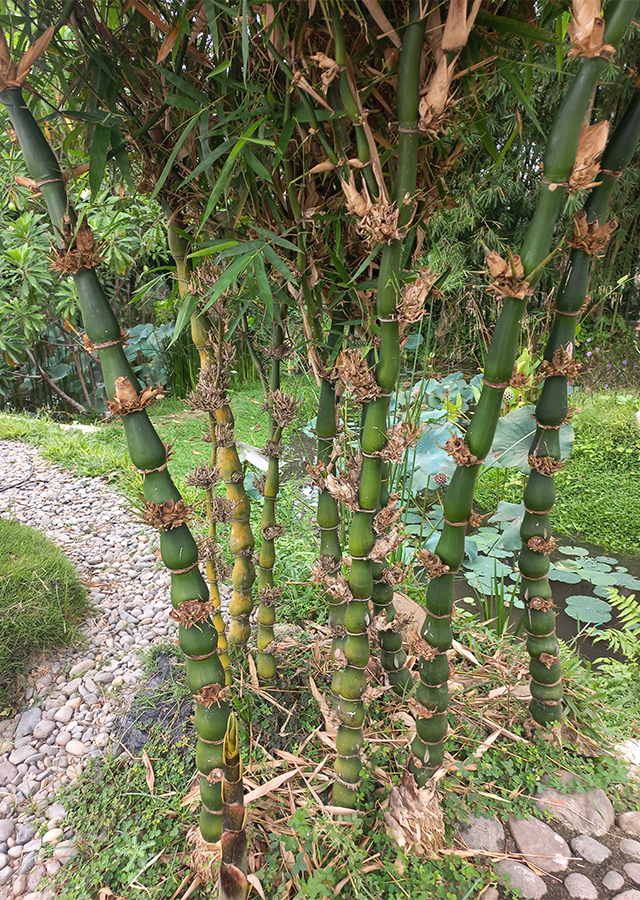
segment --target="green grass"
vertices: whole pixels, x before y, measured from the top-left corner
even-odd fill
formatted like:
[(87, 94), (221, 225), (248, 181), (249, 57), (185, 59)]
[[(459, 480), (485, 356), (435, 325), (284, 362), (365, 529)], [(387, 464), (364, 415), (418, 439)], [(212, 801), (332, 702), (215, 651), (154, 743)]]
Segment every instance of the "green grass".
[[(557, 496), (552, 515), (553, 532), (582, 539), (615, 552), (631, 554), (640, 553), (640, 432), (635, 415), (640, 406), (639, 394), (608, 391), (591, 395), (581, 392), (573, 394), (572, 402), (582, 409), (574, 416), (575, 440), (572, 454), (564, 471), (556, 477)], [(492, 469), (480, 478), (476, 490), (476, 504), (483, 509), (496, 509), (499, 498), (518, 503), (522, 498), (522, 476), (515, 470)]]
[(89, 607), (85, 590), (78, 579), (73, 565), (55, 545), (36, 530), (0, 518), (0, 707), (16, 708), (18, 701), (15, 678), (36, 654), (64, 644), (73, 643), (78, 637), (77, 625), (85, 616)]
[[(133, 498), (140, 491), (140, 478), (132, 471), (127, 451), (122, 421), (98, 425), (99, 432), (85, 433), (76, 430), (64, 431), (45, 412), (37, 416), (15, 415), (0, 415), (0, 439), (23, 441), (38, 447), (42, 456), (63, 468), (83, 475), (113, 478), (115, 485)], [(201, 439), (207, 425), (206, 414), (193, 412), (187, 406), (185, 401), (171, 399), (160, 402), (148, 410), (161, 439), (172, 447), (170, 470), (177, 485), (184, 493), (184, 479), (188, 470), (209, 460), (211, 447)], [(266, 442), (268, 422), (266, 413), (261, 410), (263, 399), (261, 386), (256, 380), (233, 392), (231, 405), (236, 421), (236, 440), (262, 448)], [(302, 399), (301, 409), (288, 435), (302, 428), (316, 413), (316, 389), (306, 376), (284, 380), (283, 390)]]

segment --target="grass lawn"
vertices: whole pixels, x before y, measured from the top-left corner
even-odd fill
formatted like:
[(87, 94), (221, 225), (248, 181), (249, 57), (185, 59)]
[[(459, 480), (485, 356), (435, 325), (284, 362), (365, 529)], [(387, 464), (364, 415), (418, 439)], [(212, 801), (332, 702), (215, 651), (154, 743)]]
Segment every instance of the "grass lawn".
[[(0, 415), (0, 439), (24, 441), (38, 447), (43, 457), (66, 469), (85, 475), (109, 477), (133, 499), (140, 492), (140, 478), (133, 473), (127, 452), (123, 426), (121, 420), (99, 425), (99, 432), (85, 433), (77, 430), (63, 431), (48, 416)], [(207, 461), (210, 455), (210, 447), (201, 440), (207, 426), (205, 413), (191, 411), (184, 400), (167, 399), (150, 407), (149, 414), (162, 440), (173, 448), (169, 470), (180, 490), (184, 492), (184, 478), (188, 470)], [(261, 408), (263, 399), (260, 383), (256, 381), (233, 393), (232, 406), (236, 422), (236, 440), (261, 448), (266, 444), (268, 420)], [(302, 402), (299, 414), (288, 434), (289, 440), (296, 429), (300, 430), (315, 415), (317, 403), (316, 386), (304, 375), (296, 378), (284, 379), (283, 390), (297, 396)]]
[(76, 625), (84, 619), (89, 607), (85, 590), (78, 579), (74, 566), (54, 544), (36, 530), (0, 518), (0, 711), (5, 704), (16, 706), (15, 677), (34, 655), (74, 641), (78, 636)]
[[(581, 409), (572, 420), (575, 430), (575, 442), (564, 471), (556, 476), (557, 495), (552, 517), (553, 532), (583, 539), (612, 551), (634, 555), (640, 553), (640, 429), (636, 420), (636, 412), (640, 407), (640, 399), (636, 394), (608, 391), (594, 394), (574, 393), (572, 403)], [(476, 504), (483, 509), (495, 509), (500, 499), (518, 503), (522, 500), (523, 477), (518, 470), (488, 470), (479, 480), (476, 490)]]

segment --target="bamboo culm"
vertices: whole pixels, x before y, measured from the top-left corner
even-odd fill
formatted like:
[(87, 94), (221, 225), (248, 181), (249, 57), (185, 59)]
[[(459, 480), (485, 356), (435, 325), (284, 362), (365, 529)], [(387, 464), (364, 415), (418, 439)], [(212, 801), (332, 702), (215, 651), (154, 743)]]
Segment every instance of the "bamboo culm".
[[(232, 679), (227, 637), (225, 626), (221, 611), (221, 599), (215, 561), (209, 552), (206, 561), (206, 574), (209, 587), (209, 594), (213, 609), (213, 619), (218, 635), (218, 652), (225, 674), (225, 683), (229, 685)], [(176, 264), (179, 294), (184, 298), (188, 292), (188, 277), (191, 271), (191, 265), (187, 254), (188, 246), (186, 241), (179, 232), (174, 217), (170, 217), (167, 231), (169, 248)], [(209, 486), (205, 491), (209, 541), (213, 547), (217, 546), (217, 528), (212, 512), (212, 503), (213, 489)], [(195, 313), (191, 321), (191, 332), (194, 343), (203, 343), (209, 321)], [(208, 411), (208, 428), (212, 446), (210, 461), (210, 468), (214, 471), (217, 460), (217, 452), (215, 432), (215, 415)]]
[(228, 633), (229, 643), (239, 649), (245, 647), (251, 632), (249, 617), (253, 609), (253, 586), (255, 579), (255, 567), (253, 558), (255, 542), (250, 523), (250, 500), (244, 485), (244, 471), (239, 457), (234, 434), (235, 421), (226, 393), (228, 373), (224, 364), (225, 325), (222, 317), (210, 319), (205, 313), (192, 319), (191, 328), (193, 339), (201, 358), (201, 376), (207, 377), (207, 372), (225, 395), (224, 401), (215, 402), (212, 442), (215, 439), (217, 464), (225, 484), (227, 499), (232, 506), (230, 526), (230, 551), (234, 558), (232, 574), (232, 593), (229, 610), (231, 620)]
[[(397, 300), (403, 240), (395, 239), (384, 246), (379, 269), (376, 309), (380, 332), (379, 360), (375, 370), (376, 381), (380, 389), (380, 396), (368, 404), (361, 439), (363, 458), (358, 495), (358, 510), (354, 512), (349, 535), (349, 549), (352, 560), (349, 582), (351, 598), (346, 607), (344, 652), (347, 664), (341, 676), (338, 710), (341, 722), (336, 739), (337, 754), (333, 795), (333, 805), (354, 808), (360, 776), (364, 713), (362, 697), (366, 687), (366, 669), (370, 654), (367, 633), (369, 605), (373, 592), (373, 565), (369, 556), (374, 544), (373, 519), (379, 506), (382, 483), (382, 461), (379, 455), (387, 443), (386, 431), (389, 399), (395, 387), (399, 369), (400, 351)], [(405, 30), (399, 65), (397, 95), (399, 130), (399, 155), (395, 194), (399, 212), (399, 229), (409, 225), (413, 209), (417, 172), (419, 83), (420, 63), (426, 22), (419, 1), (411, 5), (410, 21)]]
[[(123, 405), (121, 411), (129, 453), (133, 464), (143, 475), (144, 499), (155, 510), (179, 510), (182, 500), (166, 468), (166, 450), (140, 402), (139, 385), (123, 351), (121, 330), (100, 284), (91, 261), (84, 258), (92, 267), (81, 267), (72, 273), (77, 289), (80, 310), (87, 336), (99, 352), (107, 394), (112, 401), (118, 398), (118, 384), (129, 388), (136, 393), (133, 410)], [(198, 568), (198, 548), (187, 526), (176, 518), (161, 531), (160, 542), (163, 561), (171, 573), (171, 600), (179, 626), (180, 643), (187, 660), (187, 681), (197, 701), (202, 691), (218, 692), (224, 683), (224, 673), (217, 654), (217, 633), (212, 621), (208, 588)], [(76, 239), (82, 234), (84, 248), (92, 251), (93, 239), (88, 228), (78, 229), (76, 216), (68, 199), (58, 163), (41, 130), (25, 102), (20, 89), (9, 88), (0, 93), (0, 101), (4, 104), (19, 141), (29, 173), (41, 190), (46, 203), (53, 228), (64, 244), (59, 258), (64, 261), (64, 252), (81, 253)], [(218, 841), (222, 830), (220, 791), (209, 791), (206, 777), (213, 753), (198, 719), (199, 704), (196, 702), (196, 726), (198, 733), (196, 761), (201, 774), (201, 794), (203, 802), (200, 818), (201, 834), (206, 841)], [(213, 714), (207, 734), (213, 734), (223, 719)], [(221, 744), (217, 764), (222, 763)]]
[(592, 257), (603, 249), (611, 233), (606, 218), (612, 192), (620, 176), (632, 158), (640, 138), (640, 91), (636, 90), (622, 120), (609, 140), (600, 164), (599, 185), (592, 191), (576, 221), (572, 249), (557, 294), (554, 317), (544, 353), (545, 377), (535, 412), (537, 427), (530, 453), (532, 467), (524, 494), (525, 512), (520, 533), (524, 547), (520, 556), (521, 590), (525, 604), (524, 621), (528, 636), (527, 644), (530, 657), (531, 692), (530, 712), (535, 721), (544, 726), (557, 720), (561, 711), (563, 691), (551, 587), (547, 576), (536, 577), (536, 573), (549, 568), (548, 556), (556, 544), (551, 537), (550, 514), (555, 499), (554, 472), (561, 465), (560, 430), (568, 414), (568, 380), (578, 375), (573, 356), (577, 320), (586, 297)]
[[(449, 671), (446, 653), (452, 642), (451, 620), (454, 598), (454, 577), (464, 557), (465, 527), (470, 518), (476, 477), (491, 446), (502, 407), (503, 392), (510, 382), (516, 358), (521, 319), (527, 304), (526, 294), (518, 298), (507, 296), (495, 329), (485, 364), (483, 389), (465, 439), (469, 453), (463, 455), (464, 464), (458, 464), (444, 500), (444, 526), (432, 562), (427, 597), (427, 614), (421, 633), (429, 648), (419, 662), (420, 683), (416, 693), (416, 700), (426, 712), (416, 719), (416, 736), (412, 744), (411, 769), (420, 787), (443, 763), (449, 697), (447, 684)], [(574, 165), (582, 125), (599, 78), (607, 63), (604, 57), (581, 58), (576, 75), (565, 96), (552, 127), (544, 157), (544, 176), (540, 186), (536, 210), (528, 230), (521, 253), (524, 279), (528, 279), (547, 258), (557, 219)], [(617, 46), (635, 14), (637, 3), (616, 0), (607, 6), (605, 39), (608, 44)], [(537, 577), (546, 575), (548, 563), (538, 573)]]
[[(263, 492), (264, 500), (261, 521), (261, 544), (258, 562), (258, 596), (259, 604), (257, 614), (258, 627), (257, 642), (258, 653), (257, 669), (260, 679), (269, 682), (275, 679), (277, 669), (275, 656), (273, 651), (276, 605), (282, 594), (281, 589), (275, 585), (273, 572), (276, 556), (275, 541), (282, 531), (276, 520), (276, 508), (280, 482), (279, 456), (283, 427), (277, 420), (279, 416), (275, 406), (280, 391), (281, 367), (277, 352), (283, 348), (284, 333), (281, 320), (272, 322), (272, 349), (276, 351), (272, 360), (268, 394), (266, 400), (269, 419), (267, 449), (268, 453), (268, 465)], [(286, 309), (283, 304), (280, 310), (280, 317), (284, 315)]]

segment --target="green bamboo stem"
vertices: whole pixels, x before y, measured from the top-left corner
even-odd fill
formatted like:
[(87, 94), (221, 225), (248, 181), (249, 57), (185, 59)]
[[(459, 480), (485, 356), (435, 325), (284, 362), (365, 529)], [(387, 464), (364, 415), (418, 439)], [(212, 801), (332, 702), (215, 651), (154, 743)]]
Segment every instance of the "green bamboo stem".
[[(340, 570), (342, 551), (339, 532), (341, 517), (338, 503), (326, 488), (320, 490), (317, 503), (316, 521), (320, 530), (320, 555), (326, 569), (333, 572)], [(336, 399), (335, 384), (326, 378), (322, 379), (316, 419), (317, 459), (327, 467), (330, 465), (336, 431)], [(324, 593), (329, 611), (329, 624), (333, 633), (330, 655), (334, 664), (344, 649), (345, 638), (344, 621), (346, 606), (345, 601), (328, 593)], [(340, 307), (332, 312), (325, 362), (327, 366), (343, 336), (344, 322), (344, 311)], [(339, 697), (342, 668), (334, 670), (331, 688), (334, 697)]]
[[(306, 246), (307, 234), (296, 192), (289, 160), (285, 155), (283, 163), (291, 212), (297, 223), (297, 242), (298, 250), (296, 264), (301, 274), (302, 298), (305, 312), (315, 346), (321, 348), (323, 341), (321, 315), (307, 277), (308, 263)], [(320, 555), (329, 571), (337, 571), (340, 567), (342, 552), (339, 533), (340, 523), (340, 513), (338, 503), (327, 489), (323, 488), (319, 492), (316, 515), (320, 533)], [(327, 378), (322, 377), (316, 422), (317, 448), (317, 461), (329, 466), (336, 433), (336, 400), (334, 383)], [(344, 647), (344, 621), (345, 603), (325, 592), (325, 598), (329, 606), (329, 623), (334, 633), (331, 650), (331, 659), (335, 662), (336, 656)], [(326, 354), (322, 355), (325, 366), (330, 363), (344, 330), (345, 311), (340, 307), (332, 311)], [(339, 696), (339, 686), (342, 672), (339, 668), (334, 674), (332, 682), (332, 691), (335, 697)], [(291, 93), (285, 97), (285, 119), (291, 115)], [(282, 65), (286, 78), (290, 81), (290, 72), (286, 66)]]
[[(364, 119), (359, 104), (354, 96), (347, 69), (348, 60), (340, 10), (335, 3), (331, 7), (331, 15), (335, 45), (334, 50), (335, 61), (340, 68), (340, 93), (343, 106), (354, 126), (358, 159), (363, 163), (363, 174), (372, 197), (377, 198), (380, 193), (370, 165), (371, 155), (369, 143), (364, 126)], [(414, 686), (410, 672), (405, 668), (406, 654), (402, 647), (402, 635), (392, 628), (378, 632), (378, 642), (381, 650), (380, 661), (394, 690), (402, 696)], [(393, 604), (393, 586), (384, 581), (383, 576), (387, 564), (383, 561), (372, 563), (372, 603), (374, 616), (385, 614), (388, 623), (392, 623), (395, 616), (395, 610)], [(389, 496), (388, 485), (388, 464), (382, 464), (382, 488), (379, 506), (383, 507), (387, 504)], [(341, 673), (336, 673), (332, 687), (339, 689), (339, 682), (335, 684)]]
[[(273, 410), (273, 393), (280, 390), (280, 360), (274, 356), (272, 360), (269, 384), (270, 392), (267, 397), (269, 415), (268, 438), (268, 447), (272, 446), (275, 452), (269, 456), (268, 468), (264, 486), (264, 500), (261, 521), (261, 530), (262, 540), (258, 564), (258, 591), (259, 605), (257, 615), (258, 626), (257, 643), (258, 652), (257, 669), (259, 677), (268, 682), (275, 680), (277, 668), (273, 645), (275, 639), (274, 628), (276, 617), (275, 603), (278, 593), (275, 589), (273, 572), (276, 555), (273, 531), (276, 525), (276, 506), (280, 483), (279, 462), (277, 450), (281, 443), (282, 429), (275, 420)], [(272, 349), (277, 350), (283, 346), (284, 333), (281, 323), (274, 319), (272, 330)], [(280, 315), (284, 315), (285, 309), (281, 306)]]
[[(364, 711), (362, 696), (366, 687), (365, 668), (370, 659), (367, 632), (369, 605), (373, 591), (373, 565), (369, 556), (374, 543), (373, 518), (378, 508), (381, 493), (382, 461), (378, 453), (385, 447), (389, 399), (395, 387), (400, 361), (397, 297), (403, 241), (397, 238), (384, 247), (380, 263), (376, 307), (380, 330), (380, 351), (375, 376), (382, 395), (368, 404), (361, 440), (363, 459), (358, 496), (359, 509), (354, 513), (349, 534), (349, 548), (352, 559), (349, 586), (352, 597), (345, 611), (346, 640), (344, 648), (347, 664), (342, 674), (340, 686), (341, 698), (338, 709), (341, 720), (336, 740), (337, 753), (333, 802), (338, 806), (353, 808), (360, 777)], [(420, 63), (426, 21), (422, 16), (421, 3), (415, 2), (411, 4), (410, 20), (405, 30), (398, 72), (397, 101), (399, 128), (399, 154), (395, 193), (399, 214), (399, 229), (407, 226), (412, 215), (417, 175), (419, 81)]]
[(231, 713), (224, 741), (224, 748), (222, 794), (223, 806), (222, 818), (223, 824), (222, 843), (222, 855), (219, 880), (219, 900), (246, 900), (249, 890), (249, 883), (247, 878), (248, 864), (248, 844), (246, 828), (246, 811), (244, 805), (244, 792), (242, 772), (242, 760), (239, 752), (237, 728), (235, 715)]
[[(546, 473), (531, 469), (524, 495), (525, 511), (521, 531), (524, 548), (520, 555), (521, 593), (525, 603), (524, 621), (528, 636), (532, 699), (529, 707), (532, 716), (540, 725), (547, 725), (559, 719), (562, 713), (562, 674), (551, 588), (546, 574), (549, 567), (548, 557), (555, 544), (551, 537), (550, 514), (554, 504), (555, 492), (553, 470)], [(591, 248), (573, 247), (559, 287), (554, 317), (544, 353), (547, 371), (536, 408), (537, 429), (530, 452), (533, 457), (561, 461), (559, 432), (568, 412), (568, 375), (557, 369), (554, 359), (563, 358), (566, 364), (572, 359), (577, 321), (586, 296), (593, 253), (602, 248), (597, 246)], [(605, 225), (610, 199), (618, 179), (631, 160), (640, 139), (640, 91), (636, 90), (622, 120), (609, 140), (601, 162), (600, 183), (587, 198), (584, 208), (586, 222)]]
[[(199, 571), (197, 546), (186, 524), (176, 525), (160, 532), (161, 558), (171, 573), (171, 600), (180, 624), (180, 644), (187, 658), (187, 678), (191, 692), (197, 695), (202, 689), (219, 690), (224, 681), (224, 673), (217, 654), (217, 633), (210, 616), (208, 587)], [(76, 229), (77, 219), (66, 193), (58, 163), (41, 130), (23, 99), (21, 89), (9, 88), (0, 93), (0, 100), (5, 106), (21, 147), (30, 175), (39, 185), (46, 203), (53, 228), (60, 235)], [(81, 268), (73, 274), (83, 321), (88, 337), (98, 348), (107, 394), (112, 400), (116, 395), (116, 378), (127, 379), (138, 393), (140, 387), (123, 351), (120, 328), (96, 275), (95, 268)], [(123, 408), (122, 418), (131, 461), (143, 474), (144, 499), (158, 505), (173, 501), (174, 505), (182, 500), (166, 468), (166, 450), (144, 409), (128, 412)], [(201, 833), (206, 841), (218, 840), (221, 833), (221, 803), (216, 807), (215, 800), (204, 794), (200, 820)], [(202, 742), (202, 732), (198, 729), (198, 749)], [(192, 613), (190, 619), (184, 614), (187, 609)], [(221, 724), (215, 715), (214, 725)]]
[[(232, 594), (229, 610), (231, 621), (228, 634), (229, 643), (239, 649), (245, 647), (250, 635), (251, 629), (249, 617), (253, 609), (253, 586), (255, 579), (255, 569), (253, 558), (255, 543), (250, 524), (250, 500), (244, 485), (244, 474), (234, 438), (228, 438), (223, 447), (221, 441), (217, 440), (217, 464), (225, 484), (227, 499), (233, 503), (233, 509), (230, 527), (230, 550), (235, 559), (232, 574)], [(221, 347), (224, 340), (224, 323), (220, 319), (215, 325), (202, 313), (191, 321), (192, 338), (199, 353), (202, 367), (209, 366), (220, 375), (218, 361), (208, 336), (214, 335), (216, 347)], [(231, 406), (227, 403), (214, 410), (214, 437), (221, 426), (229, 434), (233, 434), (235, 422)]]
[[(210, 598), (213, 608), (213, 619), (218, 635), (218, 652), (225, 674), (225, 682), (228, 686), (232, 682), (231, 668), (225, 624), (222, 615), (221, 598), (215, 564), (214, 560), (207, 558), (206, 563), (206, 572)], [(188, 244), (179, 232), (175, 218), (171, 217), (167, 225), (168, 245), (176, 265), (179, 294), (183, 299), (188, 292), (188, 282), (192, 269), (188, 254)], [(213, 515), (212, 490), (206, 490), (205, 505), (207, 516), (208, 538), (213, 546), (217, 545), (217, 528)], [(191, 321), (192, 338), (196, 344), (198, 340), (203, 343), (208, 322), (207, 318), (194, 314)], [(217, 460), (217, 448), (215, 432), (215, 416), (209, 411), (208, 419), (212, 448), (209, 466), (215, 467)]]
[(340, 68), (339, 83), (343, 107), (353, 124), (356, 141), (357, 155), (359, 159), (363, 164), (363, 174), (372, 197), (377, 199), (379, 192), (378, 187), (370, 165), (371, 159), (370, 147), (363, 124), (362, 114), (352, 90), (347, 69), (349, 63), (342, 20), (338, 4), (331, 4), (331, 17), (333, 29), (335, 61)]
[[(394, 691), (401, 696), (405, 696), (413, 687), (413, 679), (405, 664), (407, 655), (402, 645), (402, 634), (392, 627), (385, 630), (379, 630), (377, 637), (380, 648), (380, 662)], [(373, 616), (384, 614), (387, 623), (393, 623), (395, 616), (395, 608), (393, 604), (394, 587), (383, 578), (386, 569), (389, 565), (388, 561), (372, 563), (373, 588), (372, 593)], [(389, 499), (389, 474), (390, 466), (388, 462), (383, 462), (381, 469), (381, 483), (380, 508), (385, 508)]]
[[(466, 436), (469, 452), (481, 462), (473, 465), (458, 465), (445, 497), (443, 530), (435, 552), (436, 557), (447, 569), (433, 569), (427, 593), (427, 614), (421, 633), (431, 650), (419, 663), (420, 684), (415, 696), (425, 711), (416, 721), (417, 734), (412, 744), (411, 770), (421, 786), (442, 763), (444, 755), (444, 739), (447, 729), (448, 687), (448, 664), (446, 653), (452, 642), (451, 620), (454, 598), (454, 577), (464, 557), (465, 527), (469, 520), (476, 478), (482, 462), (490, 450), (501, 411), (503, 394), (510, 381), (516, 357), (521, 319), (526, 307), (527, 299), (506, 298), (487, 355), (482, 393)], [(556, 222), (574, 164), (580, 132), (596, 86), (607, 61), (603, 57), (581, 58), (575, 77), (555, 118), (544, 157), (544, 179), (540, 186), (537, 206), (520, 255), (526, 277), (532, 275), (547, 257)], [(607, 6), (605, 42), (617, 47), (635, 14), (637, 3), (615, 0)]]

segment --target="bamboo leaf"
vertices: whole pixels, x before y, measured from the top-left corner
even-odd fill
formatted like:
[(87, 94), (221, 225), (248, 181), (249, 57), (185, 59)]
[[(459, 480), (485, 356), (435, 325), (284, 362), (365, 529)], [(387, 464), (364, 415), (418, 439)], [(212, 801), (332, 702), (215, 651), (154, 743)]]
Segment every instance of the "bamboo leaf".
[(226, 161), (213, 187), (199, 228), (197, 233), (199, 234), (211, 214), (229, 179), (234, 163), (236, 157), (240, 152), (246, 143), (249, 137), (259, 126), (264, 119), (262, 118), (251, 125), (245, 134), (243, 134), (232, 148)]
[(225, 271), (216, 282), (211, 292), (208, 297), (203, 311), (205, 311), (214, 303), (215, 303), (228, 287), (230, 287), (245, 270), (250, 263), (252, 258), (252, 254), (247, 254), (239, 258), (229, 265)]
[(263, 251), (265, 256), (273, 267), (296, 286), (297, 282), (292, 272), (286, 264), (280, 258), (272, 247), (268, 244), (265, 244)]
[(276, 234), (268, 229), (258, 226), (254, 226), (253, 230), (267, 240), (277, 245), (296, 253), (300, 250), (297, 245)]
[(218, 17), (214, 3), (210, 0), (204, 0), (204, 6), (210, 33), (216, 54), (219, 55), (219, 34), (217, 21)]
[(519, 132), (519, 122), (517, 121), (511, 134), (505, 143), (497, 159), (495, 164), (494, 169), (500, 164), (509, 150), (512, 144)]
[(243, 155), (249, 165), (256, 173), (258, 175), (269, 183), (272, 183), (271, 175), (262, 162), (249, 150), (245, 147), (243, 151)]
[(184, 180), (180, 183), (179, 188), (183, 187), (204, 171), (212, 167), (213, 163), (228, 151), (229, 147), (234, 145), (236, 141), (235, 137), (222, 143), (207, 155)]
[(556, 53), (556, 66), (559, 80), (562, 74), (563, 54), (562, 41), (564, 36), (563, 17), (559, 15), (556, 19), (556, 34), (557, 38)]
[(497, 162), (499, 159), (499, 152), (489, 131), (486, 116), (480, 115), (474, 119), (474, 125), (478, 133), (483, 144), (491, 156), (493, 160)]
[(166, 36), (161, 46), (155, 63), (160, 63), (171, 53), (176, 41), (180, 30), (180, 26), (176, 24)]
[(173, 93), (169, 93), (166, 97), (166, 103), (171, 106), (191, 112), (199, 113), (203, 106), (190, 98)]
[(228, 248), (237, 246), (238, 242), (234, 240), (228, 241), (217, 241), (189, 254), (188, 259), (194, 259), (220, 253), (220, 251), (225, 250)]
[(173, 345), (190, 321), (191, 317), (198, 307), (198, 296), (191, 294), (186, 294), (182, 302), (176, 318), (173, 335), (169, 347)]
[(277, 167), (280, 163), (285, 153), (294, 131), (296, 123), (295, 118), (289, 118), (284, 123), (279, 138), (275, 155), (274, 167)]
[(107, 161), (107, 157), (111, 136), (111, 128), (104, 125), (96, 125), (91, 145), (89, 173), (89, 183), (92, 201), (96, 197), (101, 185)]
[(50, 26), (32, 46), (25, 53), (17, 65), (17, 75), (16, 79), (18, 84), (22, 84), (26, 78), (32, 66), (45, 51), (53, 35), (55, 30), (54, 26)]
[(180, 150), (188, 136), (195, 126), (199, 117), (194, 117), (187, 125), (174, 147), (164, 168), (151, 196), (151, 199), (155, 199), (163, 186), (168, 176)]
[(265, 306), (266, 314), (266, 324), (268, 328), (273, 320), (274, 308), (273, 295), (269, 283), (262, 254), (258, 253), (254, 258), (253, 263), (254, 273), (260, 299)]
[(248, 30), (249, 26), (248, 13), (248, 0), (243, 0), (242, 9), (242, 49), (243, 71), (243, 78), (246, 85), (247, 78), (249, 54), (249, 35)]
[(154, 66), (163, 77), (167, 81), (180, 91), (205, 107), (209, 105), (209, 99), (206, 94), (199, 91), (187, 81), (174, 73), (170, 70), (153, 63)]
[(229, 246), (224, 248), (220, 248), (220, 258), (226, 258), (239, 255), (245, 253), (251, 253), (257, 251), (261, 251), (264, 247), (264, 240), (252, 240), (254, 241), (238, 242), (234, 245), (229, 244)]
[(527, 111), (531, 119), (542, 136), (546, 141), (546, 135), (529, 100), (521, 86), (516, 75), (506, 62), (499, 63), (499, 68), (502, 74), (514, 91)]
[[(127, 151), (124, 147), (114, 154), (117, 163), (124, 181), (133, 190), (133, 184)], [(119, 123), (115, 124), (111, 129), (110, 142), (112, 148), (120, 146), (123, 142), (123, 138)]]
[(145, 769), (145, 780), (151, 795), (153, 795), (155, 780), (155, 775), (149, 756), (145, 750), (142, 755), (142, 759)]
[(166, 33), (169, 29), (169, 26), (164, 22), (144, 3), (140, 0), (128, 0), (122, 14), (126, 13), (132, 6), (160, 30)]
[(380, 6), (378, 0), (364, 0), (364, 3), (376, 23), (380, 28), (383, 36), (389, 37), (398, 49), (402, 47), (402, 43), (398, 35)]
[(510, 17), (499, 16), (480, 10), (477, 14), (476, 20), (477, 24), (486, 26), (509, 36), (515, 34), (538, 41), (550, 44), (557, 44), (558, 38), (553, 32), (547, 30)]

